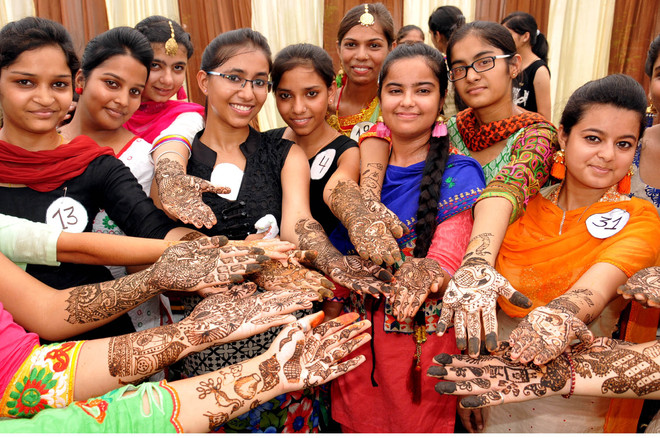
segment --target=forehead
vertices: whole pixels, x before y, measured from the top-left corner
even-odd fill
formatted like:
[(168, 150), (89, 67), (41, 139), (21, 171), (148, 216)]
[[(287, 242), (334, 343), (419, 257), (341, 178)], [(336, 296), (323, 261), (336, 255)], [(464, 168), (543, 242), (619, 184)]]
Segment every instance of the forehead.
[[(36, 73), (53, 73), (53, 70), (62, 70), (56, 74), (71, 74), (64, 51), (58, 46), (52, 44), (23, 52), (13, 62), (4, 68), (11, 71), (16, 69), (23, 70), (37, 70)], [(43, 61), (48, 59), (48, 63)]]
[(490, 44), (482, 38), (474, 34), (469, 34), (455, 44), (452, 48), (451, 54), (452, 60), (452, 64), (459, 61), (468, 62), (484, 55), (484, 53), (489, 54), (503, 54), (502, 50)]
[(93, 73), (98, 71), (99, 74), (106, 72), (111, 72), (121, 75), (119, 76), (130, 75), (138, 75), (143, 82), (145, 80), (148, 70), (145, 66), (132, 56), (125, 54), (118, 54), (110, 57), (96, 67), (92, 72)]
[(358, 41), (367, 41), (375, 39), (380, 39), (386, 42), (386, 38), (382, 27), (377, 20), (372, 26), (364, 26), (359, 24), (354, 26), (345, 34), (344, 39), (350, 39)]
[[(582, 115), (576, 125), (578, 130), (593, 129), (598, 129), (614, 137), (629, 135), (637, 136), (639, 132), (641, 115), (637, 111), (619, 107), (609, 104), (592, 104), (584, 108)], [(573, 128), (572, 132), (576, 131)]]
[(305, 88), (318, 85), (324, 85), (324, 81), (312, 66), (303, 64), (304, 65), (298, 65), (282, 74), (282, 76), (278, 88), (286, 87), (287, 88)]
[(246, 71), (269, 72), (269, 64), (267, 56), (262, 50), (254, 48), (248, 49), (241, 49), (229, 57), (220, 67), (224, 71), (235, 69)]
[(424, 59), (417, 55), (416, 57), (400, 59), (393, 62), (390, 66), (384, 81), (385, 85), (389, 82), (395, 82), (405, 84), (409, 83), (411, 84), (421, 82), (433, 82), (437, 84), (438, 80), (435, 74)]

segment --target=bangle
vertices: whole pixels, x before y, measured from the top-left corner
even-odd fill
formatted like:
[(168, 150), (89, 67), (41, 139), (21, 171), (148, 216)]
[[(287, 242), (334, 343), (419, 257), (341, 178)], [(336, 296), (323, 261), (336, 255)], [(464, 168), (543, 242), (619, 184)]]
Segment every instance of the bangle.
[(567, 352), (562, 353), (564, 354), (564, 355), (567, 359), (569, 363), (571, 374), (571, 382), (570, 389), (568, 394), (562, 394), (562, 397), (568, 399), (573, 395), (575, 387), (575, 370), (573, 361), (571, 355)]
[(155, 161), (157, 163), (160, 158), (164, 155), (170, 153), (172, 153), (178, 155), (185, 160), (188, 159), (185, 157), (180, 153), (176, 151), (167, 151), (165, 152), (164, 152), (159, 155), (158, 156)]

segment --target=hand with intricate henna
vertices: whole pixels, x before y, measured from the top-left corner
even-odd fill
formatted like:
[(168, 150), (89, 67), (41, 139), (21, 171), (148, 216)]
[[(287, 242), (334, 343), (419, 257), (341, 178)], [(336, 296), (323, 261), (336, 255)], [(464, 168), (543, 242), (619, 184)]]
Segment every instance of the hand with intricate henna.
[(206, 192), (221, 194), (228, 194), (231, 189), (224, 187), (216, 187), (208, 181), (194, 176), (187, 175), (182, 165), (176, 161), (161, 157), (156, 163), (154, 176), (158, 187), (158, 193), (163, 209), (167, 214), (180, 220), (184, 223), (192, 224), (197, 228), (211, 228), (217, 223), (217, 219), (211, 208), (204, 203), (201, 195)]
[(536, 365), (544, 364), (557, 357), (566, 349), (573, 340), (577, 339), (588, 345), (593, 341), (594, 337), (584, 322), (571, 313), (559, 309), (542, 306), (531, 311), (510, 334), (509, 341), (511, 347), (511, 358), (526, 364), (533, 360)]
[(283, 241), (278, 238), (271, 239), (241, 240), (229, 240), (227, 244), (235, 246), (243, 246), (252, 248), (256, 247), (264, 250), (267, 256), (274, 260), (285, 260), (293, 256), (296, 260), (313, 260), (316, 255), (315, 251), (307, 251), (295, 250), (297, 246), (293, 243), (287, 241)]
[(437, 261), (429, 258), (408, 258), (397, 271), (394, 276), (395, 280), (389, 300), (393, 308), (393, 315), (397, 317), (397, 320), (402, 321), (407, 318), (413, 318), (428, 296), (432, 291), (437, 293), (444, 280), (444, 273)]
[(606, 338), (597, 338), (591, 345), (579, 344), (545, 365), (522, 364), (511, 359), (511, 350), (506, 343), (501, 343), (505, 346), (499, 356), (483, 356), (475, 359), (465, 355), (449, 355), (444, 353), (433, 358), (437, 365), (429, 368), (428, 375), (447, 380), (436, 384), (436, 390), (442, 394), (468, 395), (460, 401), (464, 408), (478, 408), (490, 405), (519, 402), (537, 398), (561, 394), (568, 394), (571, 388), (571, 359), (575, 373), (574, 395), (660, 399), (660, 343), (654, 341), (643, 344), (631, 344)]
[(512, 287), (508, 281), (483, 259), (475, 258), (464, 262), (449, 282), (443, 297), (443, 306), (437, 328), (438, 335), (443, 335), (454, 317), (454, 321), (456, 341), (459, 349), (464, 350), (468, 345), (469, 336), (469, 355), (477, 358), (480, 350), (482, 325), (483, 318), (483, 328), (486, 335), (485, 343), (488, 350), (493, 351), (497, 346), (497, 329), (496, 310), (497, 298), (501, 295), (508, 299), (513, 304), (523, 308), (530, 308), (533, 302)]
[(313, 261), (312, 265), (326, 274), (336, 282), (360, 294), (367, 293), (376, 296), (382, 293), (387, 295), (390, 291), (390, 286), (385, 282), (391, 282), (393, 278), (390, 272), (368, 260), (364, 260), (355, 256), (344, 256), (331, 244), (322, 227), (316, 220), (304, 218), (298, 221), (295, 226), (295, 231), (298, 237), (301, 248), (314, 248), (318, 255)]
[(629, 278), (625, 284), (618, 287), (617, 293), (621, 295), (626, 299), (632, 299), (647, 307), (660, 308), (660, 266), (654, 266), (645, 268), (639, 271)]
[(401, 260), (400, 250), (394, 237), (401, 237), (406, 228), (394, 214), (379, 203), (369, 201), (370, 210), (361, 198), (359, 186), (353, 181), (339, 181), (330, 196), (330, 207), (332, 211), (347, 229), (350, 239), (359, 255), (366, 260), (370, 259), (377, 265), (384, 263), (392, 265)]
[(261, 287), (269, 291), (294, 290), (305, 292), (316, 292), (319, 301), (333, 296), (332, 290), (335, 286), (320, 273), (307, 269), (299, 264), (290, 261), (285, 265), (281, 260), (271, 260), (262, 264), (262, 270), (250, 275), (248, 278)]

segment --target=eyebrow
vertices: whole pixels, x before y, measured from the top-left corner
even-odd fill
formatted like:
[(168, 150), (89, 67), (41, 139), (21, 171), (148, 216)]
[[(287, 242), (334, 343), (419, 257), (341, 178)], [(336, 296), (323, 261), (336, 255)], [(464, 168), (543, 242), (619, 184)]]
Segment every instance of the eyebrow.
[[(158, 58), (154, 58), (152, 62), (167, 64), (167, 62), (163, 59)], [(174, 65), (187, 65), (186, 61), (178, 61), (178, 62), (171, 64)]]
[[(494, 51), (492, 50), (485, 50), (474, 55), (473, 60), (475, 60), (480, 59), (480, 58), (485, 56), (485, 55), (494, 53)], [(451, 63), (452, 66), (457, 63), (463, 63), (467, 64), (467, 61), (465, 61), (461, 59), (457, 59)]]
[[(582, 130), (579, 132), (584, 133), (591, 132), (596, 133), (602, 135), (606, 134), (606, 132), (597, 128), (586, 128)], [(636, 135), (632, 134), (626, 134), (618, 138), (627, 138), (636, 139), (637, 137)]]
[[(243, 70), (238, 68), (234, 68), (228, 71), (230, 72), (227, 73), (232, 73), (241, 74), (245, 75), (247, 73)], [(259, 72), (254, 75), (256, 76), (268, 76), (268, 72)]]
[[(17, 71), (10, 71), (9, 73), (27, 76), (31, 77), (35, 77), (38, 75), (36, 74), (27, 72)], [(71, 78), (71, 75), (67, 74), (63, 74), (61, 75), (57, 75), (54, 77), (61, 78)]]
[[(308, 87), (304, 88), (305, 91), (309, 91), (314, 90), (319, 88), (323, 88), (319, 85), (315, 85)], [(288, 92), (292, 91), (291, 89), (283, 88), (278, 86), (277, 91), (283, 91)]]
[[(380, 37), (376, 37), (374, 38), (368, 39), (367, 42), (378, 41), (386, 41), (382, 38)], [(346, 40), (357, 42), (359, 42), (360, 41), (354, 38), (346, 37), (345, 37), (343, 41), (348, 41)]]
[[(435, 86), (437, 85), (433, 82), (429, 81), (425, 81), (421, 82), (417, 82), (412, 84), (413, 87), (417, 87), (426, 85)], [(403, 84), (395, 82), (389, 82), (385, 84), (385, 87), (394, 86), (402, 87), (404, 85)]]

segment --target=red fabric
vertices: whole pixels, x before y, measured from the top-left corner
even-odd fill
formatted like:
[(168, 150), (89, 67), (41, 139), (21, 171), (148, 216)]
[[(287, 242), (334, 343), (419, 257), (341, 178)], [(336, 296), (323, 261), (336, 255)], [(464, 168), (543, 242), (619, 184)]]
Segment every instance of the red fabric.
[(198, 104), (171, 100), (166, 102), (145, 102), (123, 126), (136, 135), (151, 143), (164, 130), (171, 125), (178, 116), (187, 112), (196, 112), (203, 116), (205, 112), (204, 107)]
[(504, 140), (508, 138), (519, 130), (527, 126), (542, 122), (548, 122), (545, 118), (534, 112), (526, 112), (501, 120), (494, 121), (484, 125), (480, 124), (472, 108), (467, 108), (456, 115), (456, 122), (459, 132), (467, 147), (472, 151), (481, 151), (500, 141)]
[(14, 184), (24, 184), (30, 188), (39, 192), (49, 192), (59, 187), (65, 182), (83, 173), (91, 161), (102, 155), (114, 155), (114, 151), (108, 147), (101, 147), (89, 137), (80, 135), (67, 144), (63, 144), (52, 150), (36, 151), (30, 151), (0, 140), (0, 182)]

